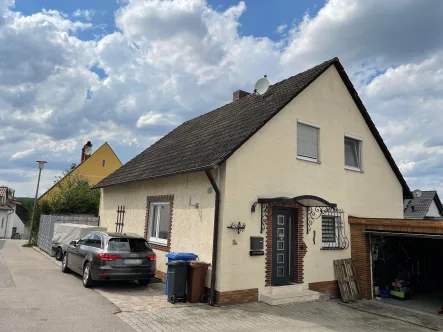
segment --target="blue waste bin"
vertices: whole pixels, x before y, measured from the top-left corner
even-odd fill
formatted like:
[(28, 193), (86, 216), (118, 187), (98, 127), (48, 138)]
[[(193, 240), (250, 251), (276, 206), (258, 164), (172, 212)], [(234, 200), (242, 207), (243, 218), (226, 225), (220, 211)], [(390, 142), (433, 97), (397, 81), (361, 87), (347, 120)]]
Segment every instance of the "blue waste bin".
[[(180, 260), (181, 261), (192, 261), (197, 259), (199, 257), (193, 253), (174, 252), (170, 252), (165, 255), (168, 259), (168, 262)], [(166, 277), (166, 282), (165, 293), (167, 296), (168, 292), (168, 272), (167, 270)]]

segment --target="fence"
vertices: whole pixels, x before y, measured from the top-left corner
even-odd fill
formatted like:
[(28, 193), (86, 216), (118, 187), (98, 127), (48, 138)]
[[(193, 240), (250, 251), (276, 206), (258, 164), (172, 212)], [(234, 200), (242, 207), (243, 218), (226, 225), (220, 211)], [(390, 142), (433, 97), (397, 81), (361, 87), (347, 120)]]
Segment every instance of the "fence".
[(99, 226), (99, 222), (100, 218), (95, 216), (87, 215), (41, 215), (38, 234), (37, 245), (39, 248), (51, 255), (52, 253), (52, 242), (54, 230), (54, 224), (59, 223), (64, 223), (83, 224), (93, 226)]

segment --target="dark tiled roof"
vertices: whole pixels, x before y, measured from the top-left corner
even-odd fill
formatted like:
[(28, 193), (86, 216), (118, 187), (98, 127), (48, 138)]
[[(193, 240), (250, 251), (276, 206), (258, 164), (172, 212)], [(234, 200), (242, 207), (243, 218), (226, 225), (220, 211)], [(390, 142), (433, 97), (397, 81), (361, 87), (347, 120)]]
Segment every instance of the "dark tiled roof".
[(436, 191), (422, 191), (422, 195), (420, 197), (411, 199), (405, 201), (404, 216), (405, 219), (429, 219), (426, 216), (432, 202), (437, 198), (436, 202), (441, 214), (441, 204)]
[(172, 131), (110, 175), (98, 183), (94, 188), (99, 188), (119, 184), (208, 169), (221, 164), (275, 115), (325, 71), (332, 65), (335, 65), (349, 91), (403, 187), (405, 198), (410, 195), (409, 188), (396, 165), (362, 103), (338, 59), (334, 58), (308, 70), (271, 86), (263, 97), (252, 94), (205, 114), (184, 123)]

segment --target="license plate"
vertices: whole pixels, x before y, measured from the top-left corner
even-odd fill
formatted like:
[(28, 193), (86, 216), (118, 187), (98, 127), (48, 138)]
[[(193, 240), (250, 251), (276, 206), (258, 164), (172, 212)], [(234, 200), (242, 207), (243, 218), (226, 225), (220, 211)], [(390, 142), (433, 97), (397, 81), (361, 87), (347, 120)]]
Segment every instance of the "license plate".
[(126, 265), (138, 265), (142, 264), (142, 260), (140, 259), (123, 259), (123, 264)]

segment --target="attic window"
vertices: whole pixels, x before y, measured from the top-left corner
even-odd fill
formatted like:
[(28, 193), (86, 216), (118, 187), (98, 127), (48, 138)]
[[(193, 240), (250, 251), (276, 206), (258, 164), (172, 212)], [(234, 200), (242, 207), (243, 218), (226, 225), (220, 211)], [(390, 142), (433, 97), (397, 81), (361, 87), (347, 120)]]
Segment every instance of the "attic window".
[(361, 169), (361, 141), (359, 140), (348, 137), (344, 137), (344, 145), (345, 165), (345, 169), (360, 171)]
[(297, 158), (302, 159), (318, 162), (318, 150), (319, 132), (319, 128), (298, 122), (297, 125)]
[(106, 165), (106, 160), (102, 160), (102, 167), (105, 167)]

